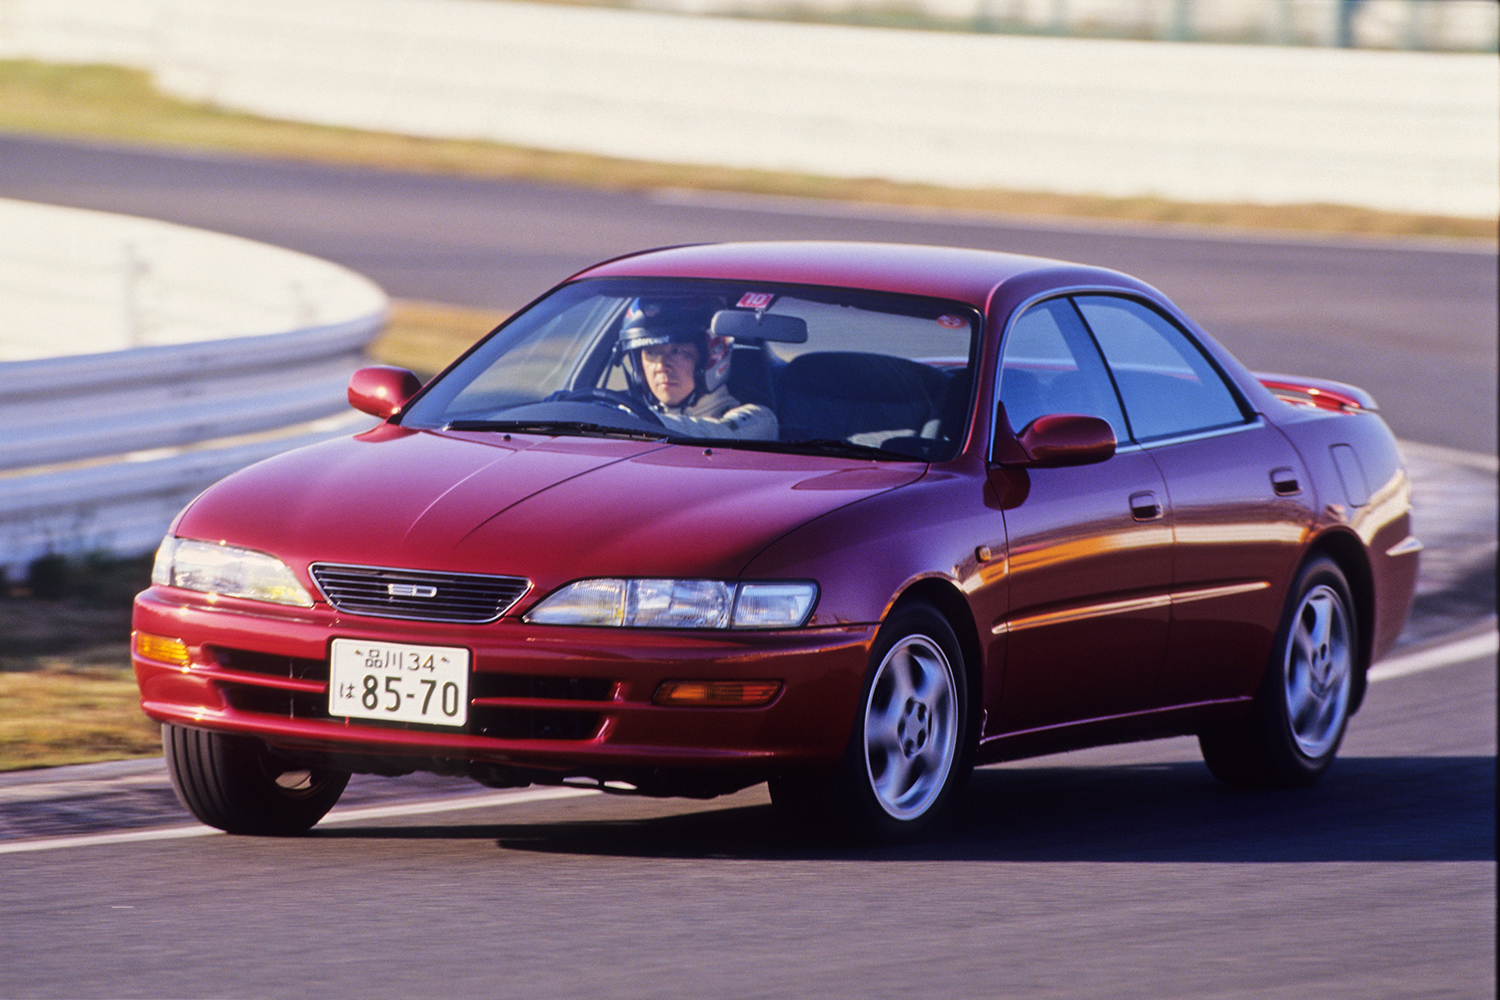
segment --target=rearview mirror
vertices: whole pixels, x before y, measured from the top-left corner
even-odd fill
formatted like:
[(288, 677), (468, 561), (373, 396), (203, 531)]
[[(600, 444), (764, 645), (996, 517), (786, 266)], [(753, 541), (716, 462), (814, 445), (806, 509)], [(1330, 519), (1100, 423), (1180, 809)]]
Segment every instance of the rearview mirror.
[(722, 310), (715, 313), (712, 319), (710, 330), (716, 336), (732, 338), (738, 341), (768, 341), (786, 343), (805, 343), (808, 335), (807, 322), (803, 319), (791, 316), (766, 314), (742, 310)]
[(382, 419), (386, 419), (398, 412), (414, 397), (421, 387), (421, 382), (415, 374), (408, 370), (389, 366), (372, 366), (357, 370), (351, 377), (347, 391), (348, 400), (355, 409)]
[(1027, 464), (1040, 467), (1080, 466), (1105, 461), (1114, 455), (1117, 441), (1111, 425), (1101, 418), (1074, 414), (1054, 414), (1039, 417), (1032, 421), (1017, 438), (1029, 459)]

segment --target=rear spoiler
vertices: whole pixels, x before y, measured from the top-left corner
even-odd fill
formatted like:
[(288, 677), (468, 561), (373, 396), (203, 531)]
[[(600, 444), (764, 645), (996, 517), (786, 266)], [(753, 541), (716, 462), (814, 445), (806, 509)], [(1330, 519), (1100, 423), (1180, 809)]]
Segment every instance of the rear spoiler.
[(1336, 412), (1351, 413), (1362, 411), (1376, 411), (1378, 407), (1373, 396), (1365, 390), (1345, 383), (1308, 377), (1277, 374), (1255, 373), (1254, 377), (1283, 401), (1296, 405), (1308, 406)]

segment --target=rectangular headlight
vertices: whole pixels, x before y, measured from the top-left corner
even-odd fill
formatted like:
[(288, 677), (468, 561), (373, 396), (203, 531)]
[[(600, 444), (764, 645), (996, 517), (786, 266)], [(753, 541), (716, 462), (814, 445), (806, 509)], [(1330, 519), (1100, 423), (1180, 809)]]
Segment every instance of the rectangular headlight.
[(805, 622), (815, 602), (818, 588), (811, 582), (764, 583), (736, 583), (724, 581), (659, 579), (593, 579), (571, 583), (544, 599), (524, 617), (527, 622), (538, 624), (704, 629), (751, 628), (757, 629), (798, 627)]
[(733, 628), (767, 628), (796, 626), (806, 621), (817, 595), (816, 585), (806, 582), (785, 583), (745, 583), (740, 585), (733, 616)]
[(633, 580), (628, 583), (624, 624), (641, 627), (688, 628), (723, 628), (728, 626), (733, 594), (732, 588), (723, 582), (692, 580)]
[(208, 594), (236, 597), (294, 606), (309, 607), (315, 602), (293, 573), (282, 561), (266, 553), (227, 545), (168, 536), (159, 548), (153, 568), (152, 581), (155, 585), (176, 587)]

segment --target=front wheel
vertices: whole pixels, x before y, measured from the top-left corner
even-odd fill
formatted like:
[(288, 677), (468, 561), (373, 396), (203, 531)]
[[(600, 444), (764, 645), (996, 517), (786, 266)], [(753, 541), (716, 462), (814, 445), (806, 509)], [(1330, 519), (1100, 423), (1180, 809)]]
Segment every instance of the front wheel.
[(962, 653), (949, 623), (931, 607), (915, 605), (894, 611), (878, 633), (850, 741), (840, 764), (828, 774), (788, 776), (771, 781), (771, 795), (778, 809), (798, 823), (870, 841), (906, 841), (925, 831), (941, 811), (962, 779), (968, 697)]
[(163, 751), (173, 787), (181, 803), (201, 822), (234, 834), (287, 836), (305, 833), (337, 803), (350, 777), (349, 772), (328, 768), (298, 766), (282, 759), (256, 739), (168, 724), (162, 726)]
[(1200, 747), (1211, 772), (1230, 785), (1257, 787), (1301, 787), (1313, 784), (1334, 759), (1347, 727), (1359, 658), (1355, 611), (1346, 579), (1335, 562), (1321, 556), (1303, 566), (1292, 589), (1271, 658), (1249, 715), (1237, 724), (1200, 734)]

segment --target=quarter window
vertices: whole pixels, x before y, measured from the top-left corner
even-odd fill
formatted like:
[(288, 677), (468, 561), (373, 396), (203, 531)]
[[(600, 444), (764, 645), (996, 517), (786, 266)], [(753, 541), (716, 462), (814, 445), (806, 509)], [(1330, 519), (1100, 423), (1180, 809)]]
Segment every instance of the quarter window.
[(1242, 423), (1247, 419), (1235, 396), (1206, 355), (1182, 330), (1158, 312), (1139, 302), (1114, 296), (1078, 296), (1075, 300), (1111, 369), (1135, 440), (1149, 440)]

